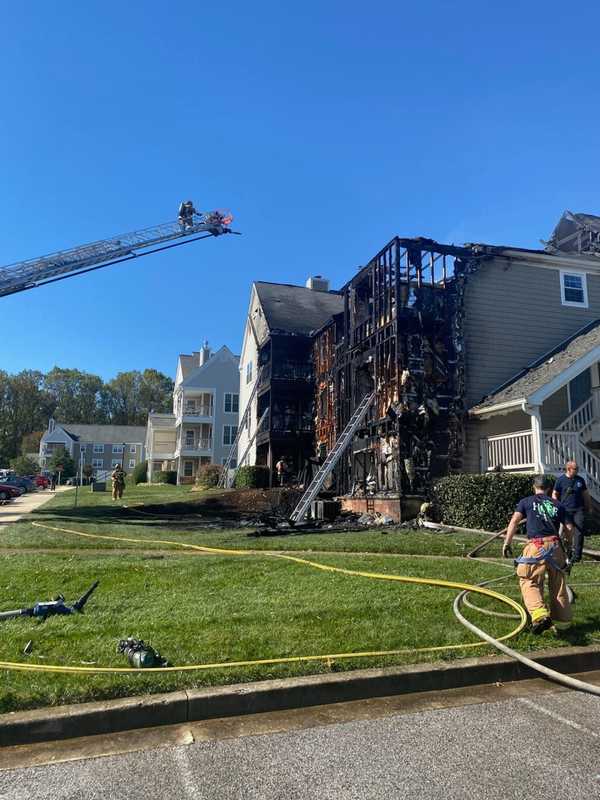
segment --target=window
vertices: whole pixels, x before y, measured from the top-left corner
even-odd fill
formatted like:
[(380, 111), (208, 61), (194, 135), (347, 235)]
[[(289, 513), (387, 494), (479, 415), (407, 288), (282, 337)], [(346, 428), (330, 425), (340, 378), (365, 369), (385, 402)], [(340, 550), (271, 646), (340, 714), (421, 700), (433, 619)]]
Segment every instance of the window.
[(137, 449), (135, 444), (130, 444), (129, 450), (130, 454), (136, 454), (136, 449)]
[(118, 459), (112, 459), (111, 465), (113, 469), (116, 467), (121, 465), (121, 461)]
[(113, 444), (112, 447), (112, 453), (115, 454), (123, 454), (124, 450), (124, 445)]
[(571, 412), (575, 411), (587, 400), (591, 397), (592, 388), (591, 381), (591, 373), (589, 368), (570, 381), (568, 385), (569, 399), (569, 407)]
[(104, 444), (98, 444), (94, 443), (93, 448), (93, 453), (96, 454), (104, 453)]
[[(233, 457), (230, 462), (229, 467), (231, 469), (235, 469), (237, 466), (237, 460)], [(222, 463), (223, 467), (225, 465), (227, 461), (227, 457), (222, 458)]]
[(560, 271), (561, 297), (562, 305), (584, 308), (588, 308), (587, 283), (587, 278), (586, 273), (580, 272), (568, 272)]
[(194, 445), (194, 431), (189, 429), (185, 431), (185, 445), (189, 447), (193, 447)]
[(195, 412), (196, 408), (196, 403), (195, 399), (186, 399), (185, 402), (185, 411), (188, 412)]
[(237, 426), (229, 425), (224, 425), (223, 430), (223, 446), (230, 446), (234, 443), (237, 433)]
[(226, 413), (239, 413), (239, 395), (234, 393), (225, 393), (224, 398), (224, 409)]
[(162, 463), (164, 462), (153, 462), (153, 471), (162, 471)]
[(253, 365), (251, 361), (247, 363), (246, 370), (246, 382), (247, 384), (251, 382), (252, 382), (253, 369)]
[(130, 469), (134, 468), (136, 464), (135, 459), (129, 459), (128, 466)]
[(93, 469), (103, 469), (104, 467), (104, 463), (103, 459), (93, 459), (92, 461), (92, 465)]
[(184, 464), (184, 477), (193, 477), (193, 462), (191, 461), (185, 461)]

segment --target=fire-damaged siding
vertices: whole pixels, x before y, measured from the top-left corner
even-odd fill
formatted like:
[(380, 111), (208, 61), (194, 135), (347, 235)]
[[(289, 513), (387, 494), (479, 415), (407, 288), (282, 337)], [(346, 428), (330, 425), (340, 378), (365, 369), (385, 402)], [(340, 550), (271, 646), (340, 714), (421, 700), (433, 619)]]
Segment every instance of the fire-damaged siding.
[(471, 269), (469, 251), (424, 240), (394, 239), (343, 288), (344, 313), (316, 333), (312, 355), (316, 366), (315, 425), (319, 449), (329, 451), (363, 397), (375, 389), (376, 399), (354, 441), (337, 467), (337, 491), (424, 492), (432, 476), (460, 468), (462, 456), (462, 409), (464, 373), (459, 325), (464, 277)]
[(587, 274), (588, 309), (561, 305), (560, 270), (539, 266), (527, 261), (525, 254), (521, 262), (498, 258), (482, 262), (475, 276), (467, 282), (465, 293), (464, 319), (467, 389), (465, 400), (467, 407), (475, 405), (486, 395), (588, 323), (600, 317), (600, 276), (591, 273)]

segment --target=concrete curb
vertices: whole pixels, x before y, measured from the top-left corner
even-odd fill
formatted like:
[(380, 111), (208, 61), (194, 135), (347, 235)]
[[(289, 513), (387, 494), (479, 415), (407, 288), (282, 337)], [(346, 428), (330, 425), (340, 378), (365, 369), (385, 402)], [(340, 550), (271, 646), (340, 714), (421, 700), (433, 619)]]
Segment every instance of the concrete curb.
[[(105, 701), (46, 708), (0, 715), (0, 746), (7, 746), (101, 734), (223, 717), (235, 716), (416, 692), (436, 691), (500, 682), (509, 682), (538, 677), (538, 673), (505, 656), (490, 656), (442, 663), (393, 667), (248, 683)], [(532, 654), (540, 663), (564, 673), (578, 673), (600, 669), (600, 646), (551, 649)]]

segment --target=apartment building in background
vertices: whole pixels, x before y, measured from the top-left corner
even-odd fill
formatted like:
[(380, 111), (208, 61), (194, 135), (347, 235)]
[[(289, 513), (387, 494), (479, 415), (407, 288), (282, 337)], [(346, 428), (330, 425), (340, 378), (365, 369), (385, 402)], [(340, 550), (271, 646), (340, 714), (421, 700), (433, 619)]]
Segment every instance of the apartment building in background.
[(96, 474), (113, 470), (119, 463), (126, 472), (131, 472), (136, 465), (145, 460), (145, 439), (146, 429), (142, 426), (98, 425), (74, 424), (58, 422), (51, 418), (48, 424), (48, 428), (41, 438), (39, 453), (39, 462), (42, 469), (45, 469), (53, 454), (58, 450), (67, 451), (78, 467), (82, 459), (85, 466), (91, 466)]
[(148, 479), (151, 483), (154, 475), (161, 470), (176, 470), (178, 483), (193, 483), (201, 466), (207, 464), (223, 465), (236, 438), (239, 413), (239, 357), (234, 354), (225, 345), (213, 354), (206, 341), (201, 350), (179, 356), (173, 396), (173, 413), (153, 413), (149, 415), (145, 438), (148, 463)]

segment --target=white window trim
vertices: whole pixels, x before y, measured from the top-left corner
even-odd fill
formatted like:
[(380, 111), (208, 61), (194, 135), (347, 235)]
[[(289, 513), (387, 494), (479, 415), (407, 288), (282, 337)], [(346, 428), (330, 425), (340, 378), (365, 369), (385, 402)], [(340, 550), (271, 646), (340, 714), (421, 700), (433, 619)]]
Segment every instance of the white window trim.
[[(239, 414), (239, 393), (235, 392), (225, 392), (223, 396), (223, 409), (224, 413), (230, 414)], [(236, 411), (233, 410), (233, 397), (237, 395), (238, 399), (238, 410)], [(227, 412), (226, 405), (226, 397), (229, 395), (231, 399), (231, 410)]]
[[(587, 282), (587, 273), (585, 272), (574, 270), (560, 270), (560, 280), (561, 302), (563, 306), (585, 309), (589, 308)], [(582, 286), (584, 298), (583, 302), (566, 301), (565, 296), (565, 292), (564, 277), (570, 275), (581, 277), (582, 281)]]
[(135, 459), (129, 459), (129, 461), (128, 468), (131, 469), (135, 467), (136, 465)]
[(95, 469), (103, 469), (104, 467), (104, 460), (102, 459), (93, 459), (92, 462), (92, 468)]
[(94, 444), (93, 447), (93, 453), (96, 454), (104, 454), (104, 444)]
[(124, 445), (113, 444), (112, 447), (112, 454), (118, 455), (122, 455), (124, 452)]
[[(237, 428), (238, 426), (230, 424), (223, 426), (223, 446), (227, 447), (231, 447), (237, 435), (237, 429), (235, 434), (232, 435), (233, 428)], [(229, 436), (230, 442), (227, 444), (226, 439), (225, 432), (226, 428), (230, 429), (229, 430)]]
[(119, 459), (112, 459), (111, 464), (111, 468), (114, 469), (118, 466), (121, 466), (121, 460)]
[(130, 454), (135, 454), (137, 450), (137, 445), (133, 444), (130, 444), (129, 451)]

